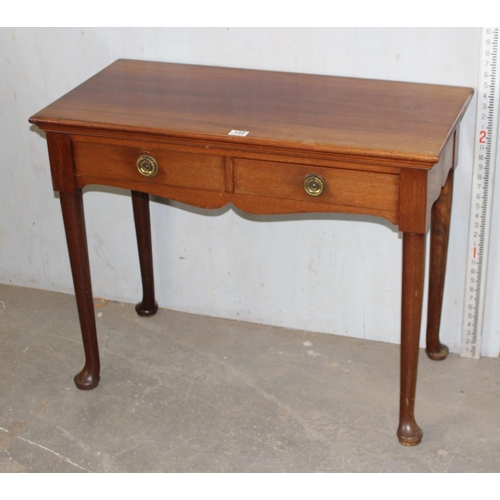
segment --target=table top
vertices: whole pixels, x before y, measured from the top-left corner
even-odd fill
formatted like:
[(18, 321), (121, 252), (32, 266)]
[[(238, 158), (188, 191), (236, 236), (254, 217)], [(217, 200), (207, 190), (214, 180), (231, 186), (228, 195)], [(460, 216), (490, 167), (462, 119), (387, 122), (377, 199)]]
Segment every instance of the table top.
[[(32, 117), (31, 122), (48, 131), (140, 138), (144, 140), (166, 140), (214, 145), (221, 147), (239, 147), (249, 150), (266, 148), (362, 157), (370, 157), (371, 161), (398, 160), (414, 163), (416, 167), (429, 168), (437, 162), (445, 144), (462, 117), (473, 92), (470, 88), (364, 79), (129, 60), (122, 59), (115, 62)], [(249, 131), (245, 137), (227, 135), (232, 130)]]

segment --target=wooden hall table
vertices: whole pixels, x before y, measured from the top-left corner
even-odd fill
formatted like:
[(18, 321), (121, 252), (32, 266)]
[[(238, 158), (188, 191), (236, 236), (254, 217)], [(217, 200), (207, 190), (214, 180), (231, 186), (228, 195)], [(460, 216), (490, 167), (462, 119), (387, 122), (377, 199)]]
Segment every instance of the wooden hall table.
[(54, 190), (59, 191), (82, 333), (86, 362), (74, 381), (79, 389), (92, 389), (98, 386), (100, 367), (81, 189), (89, 183), (131, 189), (143, 287), (143, 300), (135, 307), (139, 315), (154, 315), (157, 310), (154, 291), (149, 204), (149, 193), (207, 209), (219, 208), (231, 202), (244, 211), (259, 214), (335, 212), (375, 215), (389, 220), (403, 232), (400, 420), (397, 435), (403, 445), (417, 445), (423, 433), (415, 421), (414, 410), (425, 263), (425, 234), (431, 226), (430, 279), (426, 353), (433, 359), (444, 359), (449, 350), (438, 341), (451, 211), (453, 172), (457, 162), (459, 124), (473, 93), (470, 88), (137, 61), (120, 59), (29, 119), (46, 132)]

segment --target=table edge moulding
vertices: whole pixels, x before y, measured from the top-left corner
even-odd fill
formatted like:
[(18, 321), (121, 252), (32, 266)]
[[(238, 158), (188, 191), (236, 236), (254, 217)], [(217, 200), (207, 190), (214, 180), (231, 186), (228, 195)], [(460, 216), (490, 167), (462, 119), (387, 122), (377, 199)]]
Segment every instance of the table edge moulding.
[(401, 332), (400, 414), (397, 435), (400, 442), (409, 446), (419, 444), (423, 433), (415, 421), (414, 412), (425, 267), (425, 236), (430, 227), (431, 237), (426, 353), (433, 360), (445, 359), (449, 350), (439, 341), (439, 333), (451, 212), (453, 172), (458, 162), (459, 125), (474, 92), (471, 88), (365, 79), (127, 60), (121, 58), (29, 119), (46, 133), (54, 191), (59, 192), (85, 353), (85, 367), (74, 377), (78, 389), (94, 389), (100, 381), (100, 365), (81, 188), (92, 183), (131, 190), (144, 298), (136, 307), (138, 315), (148, 316), (156, 313), (149, 205), (149, 195), (155, 195), (206, 209), (220, 208), (230, 203), (247, 212), (262, 215), (328, 212), (374, 215), (391, 221), (403, 234)]

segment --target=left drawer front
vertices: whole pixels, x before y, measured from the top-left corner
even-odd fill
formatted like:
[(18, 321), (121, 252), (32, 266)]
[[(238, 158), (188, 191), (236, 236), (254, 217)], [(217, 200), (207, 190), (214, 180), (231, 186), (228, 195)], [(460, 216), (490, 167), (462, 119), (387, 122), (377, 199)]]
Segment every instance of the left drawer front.
[[(152, 143), (142, 143), (138, 145), (112, 144), (76, 140), (72, 143), (77, 176), (87, 178), (90, 182), (98, 180), (111, 180), (154, 184), (188, 188), (202, 189), (210, 191), (224, 191), (225, 185), (224, 157), (180, 151)], [(135, 163), (142, 154), (154, 158), (158, 166), (158, 171), (154, 176), (148, 177), (140, 173)]]

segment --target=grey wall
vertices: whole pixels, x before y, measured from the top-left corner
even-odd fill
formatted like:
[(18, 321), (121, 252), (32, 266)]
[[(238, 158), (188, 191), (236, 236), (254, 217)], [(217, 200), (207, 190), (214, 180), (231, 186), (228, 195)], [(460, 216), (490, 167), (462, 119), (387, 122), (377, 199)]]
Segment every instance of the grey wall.
[[(0, 184), (0, 282), (73, 293), (58, 197), (52, 190), (45, 138), (26, 122), (28, 117), (118, 58), (128, 58), (326, 74), (470, 86), (477, 86), (480, 29), (184, 29), (22, 29), (4, 28), (0, 30), (0, 90), (2, 138), (0, 148), (2, 174)], [(213, 213), (159, 200), (152, 204), (153, 233), (159, 306), (190, 312), (390, 342), (399, 342), (401, 259), (401, 239), (395, 227), (377, 218), (338, 215), (317, 217), (252, 217), (227, 208)], [(95, 295), (125, 302), (139, 301), (140, 281), (129, 194), (125, 191), (90, 187), (84, 196)], [(443, 313), (442, 338), (457, 353), (460, 345), (475, 112), (475, 98), (462, 122), (460, 163), (456, 178), (449, 265)], [(500, 298), (500, 269), (496, 258), (500, 215), (496, 209), (494, 215), (483, 355), (498, 356), (500, 328), (495, 308)]]

